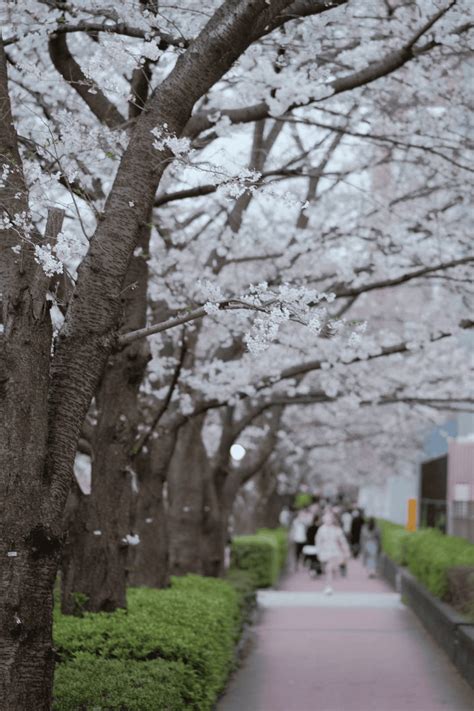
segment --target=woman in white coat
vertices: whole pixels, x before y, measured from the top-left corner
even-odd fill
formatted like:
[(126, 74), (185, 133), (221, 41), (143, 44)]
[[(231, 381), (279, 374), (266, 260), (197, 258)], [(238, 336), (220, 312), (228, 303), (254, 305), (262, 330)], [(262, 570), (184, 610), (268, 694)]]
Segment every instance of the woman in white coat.
[(318, 558), (325, 564), (325, 568), (327, 584), (324, 593), (329, 595), (333, 593), (332, 584), (334, 573), (340, 565), (345, 563), (350, 559), (351, 553), (345, 536), (339, 525), (337, 525), (335, 517), (331, 511), (327, 511), (323, 517), (323, 524), (318, 530), (315, 541)]

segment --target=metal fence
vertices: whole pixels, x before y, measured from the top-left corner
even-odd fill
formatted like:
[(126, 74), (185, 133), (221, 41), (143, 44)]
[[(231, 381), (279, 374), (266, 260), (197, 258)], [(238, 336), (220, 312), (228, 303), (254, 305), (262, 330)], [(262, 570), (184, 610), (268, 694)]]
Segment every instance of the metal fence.
[(474, 501), (454, 501), (452, 504), (451, 514), (452, 528), (452, 534), (466, 538), (472, 543), (474, 543)]

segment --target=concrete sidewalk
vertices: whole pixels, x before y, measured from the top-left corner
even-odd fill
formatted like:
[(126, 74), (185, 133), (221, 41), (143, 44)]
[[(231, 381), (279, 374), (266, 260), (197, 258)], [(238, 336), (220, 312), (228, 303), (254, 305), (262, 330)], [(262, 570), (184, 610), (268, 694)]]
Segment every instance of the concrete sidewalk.
[(411, 611), (401, 604), (398, 596), (380, 580), (369, 580), (359, 561), (351, 561), (347, 579), (337, 579), (334, 584), (335, 594), (331, 597), (323, 596), (324, 582), (310, 579), (307, 571), (301, 571), (288, 577), (279, 591), (262, 591), (259, 595), (262, 621), (255, 627), (253, 648), (218, 706), (218, 711), (440, 711), (472, 711), (474, 707), (474, 694), (443, 653), (425, 632)]

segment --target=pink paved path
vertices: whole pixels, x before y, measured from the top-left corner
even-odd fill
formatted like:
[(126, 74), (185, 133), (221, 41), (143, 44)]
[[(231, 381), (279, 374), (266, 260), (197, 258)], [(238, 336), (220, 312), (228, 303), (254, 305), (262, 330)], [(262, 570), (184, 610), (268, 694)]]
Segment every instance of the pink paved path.
[(264, 592), (259, 598), (263, 607), (260, 623), (255, 627), (255, 639), (250, 653), (230, 684), (227, 692), (218, 706), (218, 711), (440, 711), (474, 711), (474, 694), (443, 653), (425, 632), (411, 611), (400, 603), (397, 595), (380, 580), (369, 580), (359, 562), (351, 561), (347, 579), (335, 580), (335, 595), (327, 598), (321, 594), (325, 583), (310, 579), (305, 570), (288, 577), (278, 591)]

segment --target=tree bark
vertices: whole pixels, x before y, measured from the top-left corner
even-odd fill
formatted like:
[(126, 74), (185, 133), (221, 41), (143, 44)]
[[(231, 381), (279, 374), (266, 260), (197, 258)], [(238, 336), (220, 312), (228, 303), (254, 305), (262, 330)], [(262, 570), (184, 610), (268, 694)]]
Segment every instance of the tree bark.
[(129, 550), (129, 584), (133, 586), (145, 586), (155, 588), (161, 588), (169, 586), (169, 543), (167, 518), (168, 514), (164, 493), (164, 486), (168, 469), (176, 442), (177, 432), (173, 429), (167, 431), (161, 428), (158, 438), (154, 440), (146, 452), (142, 452), (137, 463), (139, 479), (139, 489), (134, 520), (134, 530), (140, 535), (140, 544)]
[(221, 477), (219, 472), (212, 471), (212, 475), (207, 478), (205, 490), (205, 501), (201, 550), (202, 566), (204, 575), (215, 577), (221, 577), (225, 571), (225, 554), (229, 533), (229, 521), (232, 511), (233, 503), (239, 487), (239, 479), (232, 472)]
[(205, 415), (201, 415), (193, 418), (179, 429), (175, 451), (171, 461), (168, 473), (168, 517), (170, 572), (174, 575), (183, 575), (187, 573), (202, 574), (201, 546), (204, 500), (204, 481), (208, 458), (201, 437), (201, 432)]
[(274, 528), (279, 526), (279, 517), (282, 507), (282, 502), (277, 490), (277, 479), (271, 466), (268, 462), (262, 469), (256, 479), (256, 487), (257, 493), (255, 511), (255, 528)]
[[(6, 711), (19, 711), (23, 709), (49, 709), (51, 698), (53, 663), (51, 637), (52, 593), (61, 539), (50, 535), (43, 525), (38, 504), (44, 495), (47, 428), (47, 402), (52, 331), (46, 297), (47, 280), (34, 259), (33, 246), (25, 234), (19, 235), (16, 229), (2, 229), (0, 233), (0, 292), (2, 300), (0, 339), (0, 598), (0, 707)], [(0, 152), (2, 164), (8, 166), (8, 179), (0, 188), (0, 214), (13, 216), (28, 212), (28, 199), (9, 100), (5, 55), (0, 42)], [(19, 242), (21, 246), (20, 255), (12, 250)]]
[[(69, 533), (62, 560), (62, 611), (66, 614), (74, 614), (77, 607), (77, 595), (81, 597), (83, 609), (94, 612), (111, 611), (126, 605), (127, 561), (127, 535), (131, 533), (131, 511), (133, 494), (138, 492), (138, 479), (132, 465), (132, 449), (139, 420), (138, 394), (149, 357), (149, 351), (146, 340), (139, 340), (110, 357), (96, 394), (97, 422), (93, 432), (92, 450), (91, 493), (87, 496), (83, 495)], [(132, 257), (122, 297), (123, 325), (128, 331), (143, 327), (146, 322), (148, 269), (144, 255)], [(150, 230), (147, 225), (142, 231), (140, 239), (143, 254), (147, 253)]]

